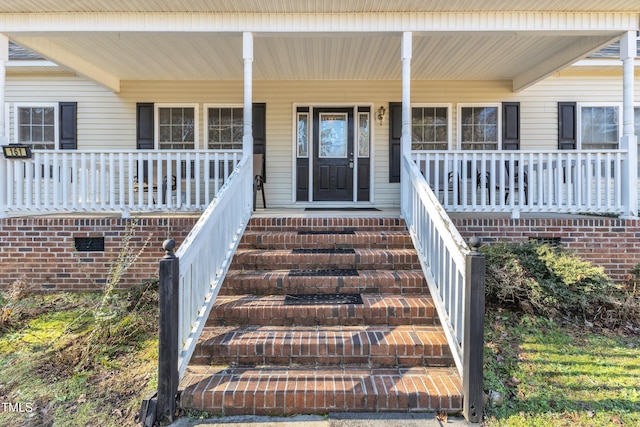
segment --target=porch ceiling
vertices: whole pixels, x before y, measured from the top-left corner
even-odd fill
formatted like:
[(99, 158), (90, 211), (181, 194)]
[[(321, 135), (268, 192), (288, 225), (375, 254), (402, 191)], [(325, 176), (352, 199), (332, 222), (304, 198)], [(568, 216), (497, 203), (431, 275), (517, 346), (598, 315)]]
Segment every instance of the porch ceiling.
[[(7, 33), (11, 39), (51, 60), (116, 90), (122, 80), (243, 80), (242, 33), (182, 32), (102, 32)], [(512, 80), (516, 89), (530, 84), (547, 74), (568, 65), (615, 40), (621, 31), (600, 31), (589, 33), (493, 32), (480, 31), (476, 32), (413, 32), (412, 80)], [(254, 80), (401, 80), (400, 46), (401, 34), (397, 32), (371, 33), (254, 33)], [(518, 85), (521, 78), (525, 84)], [(110, 80), (102, 79), (105, 74)]]
[(389, 12), (457, 12), (480, 11), (569, 11), (574, 10), (592, 12), (638, 11), (637, 0), (516, 0), (392, 0), (328, 0), (324, 1), (310, 0), (185, 0), (53, 0), (2, 0), (0, 12), (15, 13), (95, 12), (193, 12), (216, 13), (336, 13)]

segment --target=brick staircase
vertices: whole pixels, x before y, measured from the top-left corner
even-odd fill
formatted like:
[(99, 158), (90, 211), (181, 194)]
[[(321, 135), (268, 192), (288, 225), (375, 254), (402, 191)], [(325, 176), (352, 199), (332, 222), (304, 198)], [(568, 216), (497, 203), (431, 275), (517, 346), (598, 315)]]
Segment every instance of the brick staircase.
[[(182, 382), (180, 403), (183, 408), (227, 415), (278, 415), (338, 412), (386, 412), (433, 411), (460, 412), (462, 408), (461, 382), (437, 316), (413, 246), (402, 219), (394, 218), (253, 218), (248, 226)], [(294, 304), (302, 294), (361, 294), (362, 303), (336, 304), (324, 303)], [(294, 303), (285, 303), (285, 295), (291, 295)]]

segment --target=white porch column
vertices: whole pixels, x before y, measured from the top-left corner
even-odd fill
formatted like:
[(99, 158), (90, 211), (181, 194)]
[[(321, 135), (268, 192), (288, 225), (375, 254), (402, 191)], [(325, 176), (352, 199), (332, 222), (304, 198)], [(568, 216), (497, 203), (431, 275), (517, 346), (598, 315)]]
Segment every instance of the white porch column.
[(400, 170), (401, 174), (401, 211), (406, 219), (407, 218), (408, 200), (408, 196), (409, 180), (406, 169), (404, 166), (404, 158), (411, 155), (411, 103), (410, 99), (411, 79), (412, 38), (412, 32), (403, 32), (401, 51), (402, 69), (402, 119), (401, 154), (401, 165)]
[[(9, 38), (3, 34), (0, 34), (0, 145), (3, 145), (7, 144), (7, 132), (5, 120), (6, 114), (5, 108), (6, 98), (6, 62), (8, 61), (9, 49)], [(7, 194), (6, 189), (6, 185), (4, 184), (7, 171), (7, 161), (3, 155), (0, 159), (0, 218), (7, 216), (6, 209), (6, 198)]]
[(637, 38), (636, 31), (629, 31), (621, 38), (620, 51), (620, 56), (623, 63), (623, 132), (621, 140), (621, 148), (628, 150), (627, 159), (627, 166), (622, 172), (623, 179), (622, 186), (624, 211), (623, 215), (626, 217), (633, 217), (637, 216), (638, 210), (638, 154), (637, 139), (634, 133), (634, 93), (635, 89), (634, 74), (634, 62), (637, 55)]
[(8, 37), (3, 34), (0, 34), (0, 144), (6, 144), (7, 140), (5, 117), (6, 117), (5, 105), (6, 99), (5, 95), (6, 79), (6, 62), (8, 61), (9, 41)]
[(253, 52), (253, 36), (251, 32), (245, 32), (243, 35), (243, 49), (244, 71), (244, 102), (243, 117), (244, 123), (243, 146), (243, 155), (248, 156), (250, 161), (252, 161), (253, 149), (252, 118), (252, 74)]

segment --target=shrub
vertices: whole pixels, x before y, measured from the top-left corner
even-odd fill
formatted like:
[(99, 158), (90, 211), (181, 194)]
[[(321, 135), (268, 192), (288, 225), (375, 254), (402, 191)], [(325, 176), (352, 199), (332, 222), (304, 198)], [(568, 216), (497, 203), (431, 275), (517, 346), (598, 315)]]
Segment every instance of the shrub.
[(610, 280), (601, 267), (597, 267), (560, 248), (534, 242), (521, 243), (517, 244), (501, 242), (482, 248), (486, 258), (486, 291), (487, 301), (503, 305), (514, 305), (526, 312), (546, 315), (555, 317), (559, 315), (580, 316), (586, 319), (592, 319), (597, 315), (599, 307), (617, 286)]

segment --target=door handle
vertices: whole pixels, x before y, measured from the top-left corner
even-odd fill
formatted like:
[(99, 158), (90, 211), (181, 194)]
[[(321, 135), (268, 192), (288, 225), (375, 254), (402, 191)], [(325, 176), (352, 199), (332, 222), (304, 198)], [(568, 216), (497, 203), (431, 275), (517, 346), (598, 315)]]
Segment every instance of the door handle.
[(349, 168), (353, 169), (354, 167), (353, 152), (350, 153), (349, 162)]

